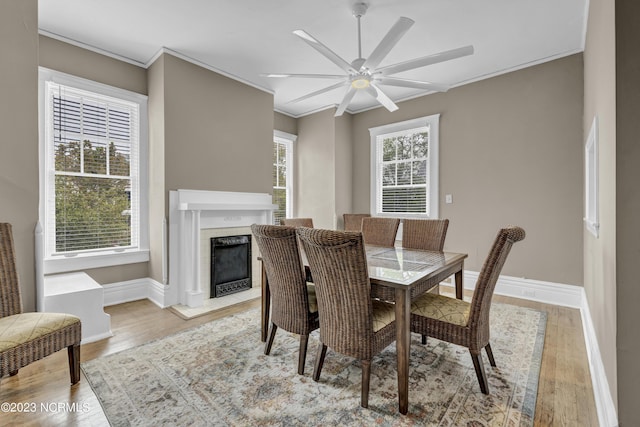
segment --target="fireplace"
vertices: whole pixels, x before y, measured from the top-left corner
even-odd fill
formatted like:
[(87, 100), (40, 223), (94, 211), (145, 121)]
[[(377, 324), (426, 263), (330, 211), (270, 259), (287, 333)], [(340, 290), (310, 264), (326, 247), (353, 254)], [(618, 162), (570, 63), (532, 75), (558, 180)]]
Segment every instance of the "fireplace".
[[(165, 304), (170, 305), (181, 304), (192, 308), (204, 306), (204, 300), (211, 301), (211, 265), (212, 259), (210, 239), (216, 237), (233, 237), (251, 235), (250, 225), (255, 224), (269, 224), (273, 222), (273, 211), (278, 208), (272, 201), (272, 195), (265, 193), (250, 193), (194, 190), (174, 190), (169, 192), (169, 245), (168, 261), (169, 283), (165, 292)], [(254, 239), (249, 239), (251, 266), (250, 285), (255, 288), (260, 286), (260, 264), (257, 258), (259, 252)], [(237, 295), (229, 295), (233, 299)]]
[(240, 235), (238, 236), (216, 237), (210, 239), (211, 251), (211, 273), (210, 296), (212, 298), (221, 297), (252, 288), (251, 235)]

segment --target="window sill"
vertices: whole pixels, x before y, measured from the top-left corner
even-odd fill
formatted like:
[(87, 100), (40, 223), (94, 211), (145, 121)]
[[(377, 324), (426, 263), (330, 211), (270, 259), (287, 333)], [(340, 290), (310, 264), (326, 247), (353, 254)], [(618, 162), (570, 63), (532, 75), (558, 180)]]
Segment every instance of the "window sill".
[(119, 265), (146, 262), (150, 259), (149, 250), (138, 250), (127, 252), (113, 252), (97, 254), (82, 254), (72, 257), (48, 258), (44, 260), (44, 274), (51, 274), (83, 270), (95, 268), (108, 267)]

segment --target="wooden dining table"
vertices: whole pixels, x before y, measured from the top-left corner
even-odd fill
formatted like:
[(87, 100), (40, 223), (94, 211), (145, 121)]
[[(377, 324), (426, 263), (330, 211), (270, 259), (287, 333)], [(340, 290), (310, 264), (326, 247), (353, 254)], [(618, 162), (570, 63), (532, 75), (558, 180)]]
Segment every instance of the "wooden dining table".
[[(409, 395), (410, 325), (411, 293), (414, 288), (427, 289), (435, 287), (442, 281), (453, 275), (455, 279), (456, 297), (462, 300), (463, 290), (463, 274), (464, 260), (468, 254), (418, 250), (399, 247), (381, 247), (368, 245), (365, 247), (372, 297), (377, 298), (388, 294), (392, 289), (395, 303), (397, 364), (398, 380), (399, 412), (405, 415), (408, 411)], [(270, 295), (267, 277), (263, 267), (262, 272), (262, 292), (261, 341), (266, 341), (268, 328), (270, 304)]]

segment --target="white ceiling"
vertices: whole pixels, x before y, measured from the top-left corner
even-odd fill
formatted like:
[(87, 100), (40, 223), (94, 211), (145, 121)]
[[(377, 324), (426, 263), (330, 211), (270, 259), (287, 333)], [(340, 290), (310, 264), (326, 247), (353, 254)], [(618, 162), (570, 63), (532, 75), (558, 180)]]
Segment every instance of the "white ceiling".
[[(339, 89), (296, 103), (289, 103), (293, 99), (334, 84), (336, 80), (312, 79), (276, 79), (264, 77), (260, 73), (309, 73), (342, 74), (340, 69), (293, 34), (292, 30), (303, 29), (349, 62), (357, 57), (357, 21), (352, 14), (353, 0), (108, 0), (39, 0), (39, 28), (42, 34), (115, 56), (141, 66), (148, 66), (163, 49), (202, 65), (274, 94), (274, 110), (296, 117), (337, 105), (342, 99), (345, 89)], [(362, 56), (366, 58), (401, 15), (411, 18), (415, 23), (380, 65), (388, 65), (471, 44), (475, 49), (474, 55), (401, 73), (394, 76), (456, 86), (582, 51), (584, 47), (587, 0), (363, 0), (370, 5), (362, 20)], [(358, 92), (346, 111), (353, 113), (380, 106), (374, 99)], [(419, 90), (384, 86), (384, 90), (395, 102), (426, 94)]]

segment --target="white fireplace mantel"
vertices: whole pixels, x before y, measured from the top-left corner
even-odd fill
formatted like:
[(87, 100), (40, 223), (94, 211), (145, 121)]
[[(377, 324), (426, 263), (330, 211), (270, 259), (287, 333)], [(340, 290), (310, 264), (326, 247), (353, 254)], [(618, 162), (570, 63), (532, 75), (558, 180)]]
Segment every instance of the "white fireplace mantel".
[(192, 307), (198, 307), (204, 305), (204, 293), (202, 287), (200, 273), (200, 229), (248, 227), (252, 224), (270, 224), (273, 220), (273, 211), (278, 208), (272, 201), (272, 195), (265, 193), (256, 193), (186, 190), (170, 191), (169, 208), (169, 284), (167, 295), (167, 301), (169, 305), (180, 303)]

